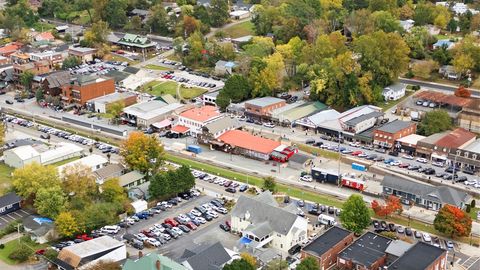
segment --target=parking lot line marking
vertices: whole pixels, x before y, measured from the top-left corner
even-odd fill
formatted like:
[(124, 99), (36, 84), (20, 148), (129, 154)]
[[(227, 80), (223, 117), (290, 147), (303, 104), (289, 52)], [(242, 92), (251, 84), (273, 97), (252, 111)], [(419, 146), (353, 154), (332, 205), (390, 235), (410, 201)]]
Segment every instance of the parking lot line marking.
[(29, 215), (31, 214), (27, 212), (22, 209), (19, 210), (27, 215)]
[(19, 216), (20, 217), (24, 217), (16, 212), (12, 212), (15, 214)]
[(468, 268), (469, 269), (475, 265), (480, 259), (480, 257), (479, 257), (471, 264), (470, 265)]
[(9, 214), (7, 214), (8, 217), (14, 220), (15, 220), (17, 219), (13, 217)]
[(6, 222), (10, 222), (8, 220), (2, 217), (0, 217), (0, 218)]

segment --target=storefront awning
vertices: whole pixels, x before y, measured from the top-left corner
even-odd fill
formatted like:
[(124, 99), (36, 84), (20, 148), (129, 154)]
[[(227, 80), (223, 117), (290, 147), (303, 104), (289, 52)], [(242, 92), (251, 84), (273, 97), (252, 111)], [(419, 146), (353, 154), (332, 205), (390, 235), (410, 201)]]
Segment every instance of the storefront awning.
[(172, 132), (180, 134), (183, 134), (187, 132), (188, 130), (189, 132), (189, 128), (185, 126), (179, 125), (174, 126), (171, 130), (171, 132)]
[(432, 153), (431, 157), (437, 159), (446, 160), (447, 158), (447, 156), (436, 154), (438, 153)]
[(153, 127), (160, 129), (170, 126), (172, 123), (169, 119), (165, 119), (165, 120), (158, 122), (152, 124)]

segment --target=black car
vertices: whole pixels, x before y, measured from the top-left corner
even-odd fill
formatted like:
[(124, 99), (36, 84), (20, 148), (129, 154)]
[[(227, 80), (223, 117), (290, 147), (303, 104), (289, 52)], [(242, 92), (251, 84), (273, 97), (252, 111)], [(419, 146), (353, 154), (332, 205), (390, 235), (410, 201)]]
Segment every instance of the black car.
[(392, 151), (388, 153), (390, 156), (394, 156), (397, 157), (398, 156), (398, 152)]
[(213, 217), (208, 214), (203, 214), (203, 216), (206, 221), (210, 221), (213, 220)]
[(390, 224), (389, 222), (388, 227), (391, 232), (395, 232), (396, 231), (396, 227), (395, 224), (391, 223)]
[(236, 193), (236, 189), (232, 187), (229, 187), (224, 190), (230, 193)]
[(180, 228), (183, 232), (188, 233), (190, 232), (190, 229), (186, 226), (182, 224), (177, 227)]
[(11, 105), (14, 103), (10, 100), (6, 100), (5, 102), (10, 105)]
[(143, 243), (138, 242), (134, 242), (132, 245), (133, 247), (139, 250), (143, 250), (144, 248), (144, 247)]
[(16, 101), (20, 103), (23, 103), (25, 101), (22, 99), (17, 99)]
[(386, 222), (385, 221), (381, 221), (380, 224), (381, 228), (385, 230), (389, 227), (388, 226)]
[(326, 212), (326, 208), (327, 209), (325, 205), (320, 205), (319, 208), (322, 213)]
[(376, 229), (380, 227), (380, 225), (379, 221), (375, 220), (373, 220), (372, 223), (373, 227)]
[(176, 233), (171, 229), (167, 228), (166, 230), (165, 228), (165, 232), (171, 236), (171, 237), (175, 239), (178, 238), (178, 234)]
[(220, 228), (226, 232), (229, 232), (230, 231), (230, 227), (225, 224), (221, 223), (219, 226)]
[(303, 200), (299, 200), (298, 202), (297, 200), (297, 206), (300, 207), (304, 207), (305, 206), (305, 202)]
[(454, 171), (456, 172), (460, 169), (452, 166), (451, 166), (449, 167), (446, 169), (445, 168), (445, 172), (449, 173), (453, 173)]
[(424, 172), (424, 174), (429, 175), (433, 175), (437, 172), (432, 168), (427, 168)]
[(168, 200), (168, 203), (176, 206), (177, 204), (178, 206), (178, 201), (175, 199), (172, 199)]
[(462, 176), (458, 177), (456, 180), (455, 178), (455, 182), (464, 182), (468, 180), (469, 179), (465, 176)]
[(50, 139), (50, 135), (48, 134), (42, 134), (39, 136), (43, 139)]
[(313, 145), (317, 147), (321, 147), (323, 144), (323, 142), (315, 142)]
[(405, 233), (407, 236), (411, 236), (413, 233), (411, 229), (412, 228), (406, 227), (405, 229)]
[(172, 229), (173, 228), (170, 224), (164, 223), (162, 223), (161, 226), (166, 229)]
[(329, 206), (328, 209), (328, 213), (330, 214), (334, 214), (335, 212), (335, 208), (331, 206)]
[(476, 174), (474, 173), (476, 172), (468, 168), (464, 168), (462, 171), (467, 174), (472, 175)]
[(308, 144), (314, 144), (315, 142), (315, 140), (313, 139), (306, 139), (305, 143)]
[(179, 196), (180, 197), (185, 200), (189, 200), (190, 198), (189, 194), (187, 193), (180, 193)]
[(320, 213), (319, 214), (319, 209), (317, 205), (313, 205), (309, 208), (308, 213), (314, 215), (319, 215)]

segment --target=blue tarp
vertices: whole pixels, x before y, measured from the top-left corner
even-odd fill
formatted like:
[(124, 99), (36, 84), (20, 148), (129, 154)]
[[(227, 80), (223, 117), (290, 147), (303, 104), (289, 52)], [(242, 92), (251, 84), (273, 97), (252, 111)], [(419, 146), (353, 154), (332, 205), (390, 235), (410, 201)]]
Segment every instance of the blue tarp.
[(252, 242), (252, 240), (245, 237), (243, 237), (239, 240), (241, 244), (250, 244), (248, 243)]
[(39, 217), (37, 218), (32, 219), (39, 224), (47, 223), (51, 223), (54, 221), (48, 218), (43, 217)]

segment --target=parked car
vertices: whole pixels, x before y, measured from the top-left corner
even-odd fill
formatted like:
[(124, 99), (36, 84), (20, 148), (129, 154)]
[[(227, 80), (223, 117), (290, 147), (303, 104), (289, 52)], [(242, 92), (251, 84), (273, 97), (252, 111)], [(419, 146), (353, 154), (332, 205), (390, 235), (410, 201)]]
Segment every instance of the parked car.
[(221, 223), (219, 226), (220, 228), (226, 232), (229, 232), (230, 231), (230, 227), (225, 224)]

